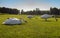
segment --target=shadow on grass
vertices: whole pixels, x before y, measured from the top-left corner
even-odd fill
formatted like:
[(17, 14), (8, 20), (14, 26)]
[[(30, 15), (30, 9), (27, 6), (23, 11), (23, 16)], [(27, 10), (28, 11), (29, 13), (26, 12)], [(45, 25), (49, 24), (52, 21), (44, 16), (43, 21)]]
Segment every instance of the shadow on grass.
[(25, 25), (27, 23), (23, 23), (21, 24), (3, 24), (1, 25), (12, 26), (21, 25)]
[(46, 20), (42, 20), (42, 22), (55, 22), (51, 20), (44, 21)]
[(10, 26), (21, 25), (23, 24), (1, 24), (3, 25)]

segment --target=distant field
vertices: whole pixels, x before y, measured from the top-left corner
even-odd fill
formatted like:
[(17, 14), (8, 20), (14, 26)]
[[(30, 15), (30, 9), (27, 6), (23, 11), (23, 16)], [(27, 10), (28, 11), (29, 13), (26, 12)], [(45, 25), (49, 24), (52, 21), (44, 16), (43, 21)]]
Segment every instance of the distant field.
[[(43, 19), (41, 19), (39, 15), (37, 16), (38, 15), (34, 16), (35, 17), (31, 19), (27, 18), (27, 15), (0, 15), (0, 38), (60, 38), (60, 19), (59, 17), (57, 23), (54, 18), (49, 18), (47, 22)], [(10, 17), (22, 18), (26, 20), (27, 22), (28, 23), (24, 23), (20, 25), (14, 25), (12, 26), (13, 25), (8, 26), (10, 25), (4, 25), (1, 23), (7, 19), (7, 18), (11, 18)]]

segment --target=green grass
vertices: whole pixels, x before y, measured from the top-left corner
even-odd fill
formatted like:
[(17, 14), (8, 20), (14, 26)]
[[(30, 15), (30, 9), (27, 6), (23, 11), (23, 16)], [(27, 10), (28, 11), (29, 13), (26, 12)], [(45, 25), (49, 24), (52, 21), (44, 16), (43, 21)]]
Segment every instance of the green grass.
[[(43, 19), (39, 18), (41, 17), (36, 15), (34, 18), (31, 19), (27, 18), (27, 15), (0, 15), (0, 38), (60, 38), (60, 19), (59, 17), (57, 23), (54, 18), (49, 18), (47, 22)], [(5, 19), (9, 18), (10, 17), (22, 18), (28, 21), (26, 22), (28, 23), (24, 23), (20, 25), (15, 25), (11, 26), (7, 25), (3, 25), (2, 22), (6, 20)]]

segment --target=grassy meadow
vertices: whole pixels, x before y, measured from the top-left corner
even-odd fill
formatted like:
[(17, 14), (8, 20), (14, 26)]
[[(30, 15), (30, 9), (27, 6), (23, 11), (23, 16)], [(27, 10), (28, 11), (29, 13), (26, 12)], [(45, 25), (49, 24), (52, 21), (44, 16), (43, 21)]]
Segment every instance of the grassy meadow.
[[(34, 18), (31, 19), (27, 18), (27, 15), (12, 15), (6, 14), (8, 15), (0, 15), (0, 38), (60, 38), (60, 19), (59, 17), (57, 23), (54, 18), (49, 18), (48, 21), (46, 21), (43, 19), (41, 19), (39, 15), (35, 15)], [(9, 17), (15, 17), (20, 19), (21, 18), (22, 18), (28, 22), (26, 23), (24, 23), (20, 25), (3, 25), (2, 22), (4, 22), (7, 18), (11, 18)]]

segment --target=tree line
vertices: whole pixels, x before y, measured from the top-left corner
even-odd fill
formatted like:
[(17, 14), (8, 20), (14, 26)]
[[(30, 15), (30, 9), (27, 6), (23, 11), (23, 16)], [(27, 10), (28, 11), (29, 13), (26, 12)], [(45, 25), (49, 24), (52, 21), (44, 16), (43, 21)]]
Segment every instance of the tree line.
[[(0, 13), (7, 14), (20, 14), (33, 15), (38, 15), (47, 14), (56, 15), (60, 15), (60, 9), (59, 9), (55, 7), (53, 9), (51, 6), (50, 10), (46, 10), (46, 11), (41, 10), (38, 8), (35, 9), (30, 11), (26, 11), (26, 13), (23, 9), (21, 10), (15, 9), (3, 7), (0, 7)], [(20, 11), (21, 11), (21, 12), (20, 13)]]
[(21, 12), (17, 9), (8, 8), (4, 7), (0, 7), (0, 13), (7, 14), (19, 14)]
[(56, 15), (60, 15), (60, 9), (59, 9), (55, 7), (53, 9), (51, 6), (50, 10), (44, 10), (46, 11), (41, 10), (38, 8), (34, 9), (36, 10), (28, 11), (24, 12), (22, 8), (21, 13), (22, 14), (33, 15), (40, 15), (45, 14)]

